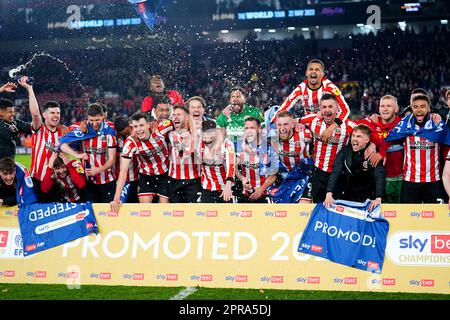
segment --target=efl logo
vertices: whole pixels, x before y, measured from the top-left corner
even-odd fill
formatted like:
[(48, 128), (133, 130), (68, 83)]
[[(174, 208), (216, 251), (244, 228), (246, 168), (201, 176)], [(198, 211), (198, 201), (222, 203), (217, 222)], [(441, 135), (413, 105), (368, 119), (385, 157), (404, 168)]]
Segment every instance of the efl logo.
[(287, 211), (275, 211), (275, 217), (287, 217)]
[(46, 271), (36, 271), (35, 273), (35, 277), (38, 278), (46, 278)]
[(440, 235), (434, 234), (432, 235), (431, 236), (431, 253), (449, 254), (450, 252), (450, 235)]
[(315, 276), (313, 277), (314, 276), (309, 276), (307, 279), (307, 283), (312, 284), (320, 284), (320, 277)]
[(86, 224), (86, 229), (93, 228), (94, 226), (95, 225), (91, 222), (87, 223)]
[(211, 275), (201, 275), (200, 280), (201, 281), (205, 281), (209, 282), (213, 280), (213, 276)]
[(344, 212), (345, 208), (343, 206), (337, 205), (335, 209), (337, 212), (342, 212), (340, 213)]
[(218, 211), (207, 211), (206, 213), (206, 217), (217, 217), (218, 215)]
[(434, 218), (434, 211), (422, 211), (422, 218)]
[(3, 276), (6, 277), (15, 277), (15, 271), (13, 270), (6, 270), (5, 272), (4, 270)]
[(9, 231), (0, 231), (0, 248), (8, 246), (7, 245), (9, 233)]
[(35, 250), (37, 247), (37, 245), (35, 244), (30, 244), (32, 245), (27, 245), (25, 249), (27, 252)]
[(383, 214), (385, 218), (395, 218), (397, 217), (396, 212), (397, 211), (384, 211)]
[(271, 279), (271, 283), (283, 283), (284, 281), (284, 277), (282, 276), (272, 276)]
[(252, 217), (252, 211), (241, 211), (240, 217)]
[(184, 215), (184, 211), (182, 210), (175, 210), (172, 212), (172, 216), (175, 217), (183, 217)]
[(421, 286), (424, 287), (434, 287), (434, 280), (430, 279), (422, 279), (421, 282)]
[(344, 284), (349, 285), (356, 285), (357, 283), (357, 278), (355, 277), (345, 277), (344, 280)]
[(99, 278), (105, 280), (110, 280), (112, 275), (111, 273), (101, 272)]
[(239, 282), (247, 282), (248, 280), (248, 276), (246, 275), (236, 275), (236, 280), (234, 281)]
[(367, 264), (367, 268), (370, 269), (379, 269), (379, 263), (370, 261), (368, 261)]
[(147, 210), (142, 210), (144, 211), (139, 211), (139, 216), (142, 217), (150, 217), (151, 215), (151, 211)]
[(395, 286), (396, 282), (396, 279), (394, 278), (383, 278), (382, 281), (382, 285), (387, 286)]
[(323, 250), (322, 246), (312, 245), (311, 247), (311, 251), (319, 253), (321, 253)]
[(133, 280), (144, 280), (144, 273), (133, 273)]
[(178, 274), (167, 274), (166, 277), (167, 281), (177, 281), (178, 279)]

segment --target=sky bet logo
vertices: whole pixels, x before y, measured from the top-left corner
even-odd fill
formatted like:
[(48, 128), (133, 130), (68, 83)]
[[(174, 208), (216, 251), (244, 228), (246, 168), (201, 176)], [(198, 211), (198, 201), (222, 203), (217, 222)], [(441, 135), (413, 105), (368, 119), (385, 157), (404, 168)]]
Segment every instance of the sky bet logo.
[(411, 212), (410, 215), (411, 217), (424, 218), (434, 218), (434, 211), (423, 211), (421, 212)]
[(387, 255), (393, 262), (402, 265), (416, 265), (439, 266), (450, 266), (450, 232), (441, 232), (437, 231), (433, 232), (399, 232), (394, 234), (388, 241), (386, 248)]
[(159, 274), (155, 276), (157, 280), (174, 281), (178, 281), (178, 274)]
[(6, 270), (2, 272), (0, 272), (0, 277), (15, 277), (15, 270)]
[(184, 211), (182, 210), (175, 210), (171, 211), (165, 211), (163, 212), (163, 216), (181, 217), (184, 217)]
[(26, 272), (26, 276), (28, 277), (41, 278), (46, 278), (46, 271), (36, 271), (34, 272)]
[(225, 281), (235, 282), (239, 282), (243, 283), (244, 282), (248, 282), (248, 276), (246, 275), (237, 275), (235, 276), (227, 276), (225, 277)]
[(124, 279), (135, 280), (139, 281), (144, 280), (145, 276), (144, 277), (144, 273), (131, 273), (133, 274), (125, 273), (127, 274), (123, 274), (122, 277)]
[(266, 211), (264, 214), (264, 216), (269, 217), (283, 218), (287, 217), (287, 211), (283, 210), (279, 210), (274, 212), (270, 211)]
[(90, 274), (90, 278), (93, 278), (103, 280), (110, 280), (112, 278), (112, 274), (108, 272), (103, 272), (99, 273), (92, 273)]
[(252, 211), (250, 210), (246, 211), (234, 211), (230, 212), (230, 216), (240, 217), (247, 218), (252, 217)]
[(139, 211), (132, 211), (130, 214), (130, 216), (139, 217), (151, 217), (151, 211), (149, 210), (143, 210)]
[(218, 215), (218, 211), (216, 210), (209, 210), (205, 212), (204, 211), (200, 211), (196, 212), (196, 216), (203, 217), (217, 217)]
[(97, 213), (100, 216), (114, 217), (118, 217), (118, 212), (107, 212), (101, 211)]

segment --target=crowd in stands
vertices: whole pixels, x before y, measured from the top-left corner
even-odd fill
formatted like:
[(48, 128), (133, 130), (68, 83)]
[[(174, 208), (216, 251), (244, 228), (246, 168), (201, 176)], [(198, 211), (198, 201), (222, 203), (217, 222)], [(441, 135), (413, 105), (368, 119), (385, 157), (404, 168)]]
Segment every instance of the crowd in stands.
[[(379, 98), (385, 94), (391, 94), (397, 97), (400, 107), (405, 108), (409, 102), (409, 92), (416, 87), (426, 88), (434, 107), (443, 104), (443, 87), (450, 85), (450, 45), (448, 41), (449, 32), (444, 28), (415, 33), (411, 30), (380, 30), (377, 34), (341, 36), (351, 45), (338, 49), (317, 48), (319, 40), (297, 37), (281, 41), (248, 41), (237, 43), (198, 45), (189, 47), (161, 44), (148, 48), (93, 50), (50, 53), (66, 63), (67, 67), (47, 58), (37, 59), (29, 69), (36, 80), (35, 89), (39, 101), (55, 100), (61, 103), (62, 121), (67, 124), (80, 120), (89, 97), (90, 102), (99, 101), (107, 104), (111, 115), (124, 113), (130, 115), (139, 108), (143, 99), (148, 94), (148, 77), (154, 74), (162, 74), (167, 87), (177, 89), (184, 96), (201, 95), (208, 104), (207, 112), (210, 117), (216, 117), (228, 101), (228, 92), (222, 89), (235, 85), (243, 86), (249, 97), (249, 102), (264, 111), (271, 106), (281, 104), (288, 93), (303, 80), (307, 61), (315, 56), (326, 63), (326, 76), (340, 87), (353, 115), (366, 115), (378, 110)], [(0, 57), (0, 65), (14, 67), (18, 64), (15, 55), (6, 54)], [(17, 111), (24, 120), (30, 120), (25, 99)], [(7, 83), (7, 71), (0, 76), (1, 83)], [(25, 97), (24, 91), (19, 91), (15, 98)]]

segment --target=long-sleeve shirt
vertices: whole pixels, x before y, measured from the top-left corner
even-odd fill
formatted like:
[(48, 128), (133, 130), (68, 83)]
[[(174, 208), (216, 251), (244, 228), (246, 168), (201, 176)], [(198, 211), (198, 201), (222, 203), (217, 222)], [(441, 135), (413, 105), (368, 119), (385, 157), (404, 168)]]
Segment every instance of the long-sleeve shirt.
[[(363, 202), (367, 199), (373, 199), (383, 196), (385, 188), (385, 181), (386, 175), (384, 166), (381, 161), (376, 167), (372, 167), (369, 161), (364, 158), (365, 149), (355, 152), (353, 150), (351, 144), (349, 144), (340, 151), (339, 151), (334, 162), (333, 169), (328, 182), (327, 192), (332, 192), (335, 198), (359, 202)], [(341, 190), (343, 193), (341, 196)]]

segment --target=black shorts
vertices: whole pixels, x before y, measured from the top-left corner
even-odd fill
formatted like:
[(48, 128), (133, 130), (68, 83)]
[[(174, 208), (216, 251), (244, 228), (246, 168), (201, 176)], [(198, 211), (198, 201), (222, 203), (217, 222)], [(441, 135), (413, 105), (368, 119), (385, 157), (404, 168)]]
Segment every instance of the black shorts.
[[(315, 166), (310, 181), (311, 182), (312, 190), (311, 189), (312, 199), (314, 203), (317, 203), (322, 202), (325, 200), (327, 187), (329, 178), (330, 177), (330, 173), (324, 171), (319, 169)], [(334, 198), (338, 198), (336, 194)]]
[(200, 178), (197, 179), (181, 180), (170, 178), (170, 203), (195, 203), (199, 202), (202, 190), (201, 185)]
[[(201, 198), (201, 203), (226, 203), (220, 195), (223, 191), (212, 191), (204, 189), (202, 189)], [(227, 203), (231, 203), (231, 200), (230, 202)]]
[(425, 183), (414, 183), (406, 181), (402, 181), (401, 200), (400, 198), (401, 203), (443, 203), (445, 195), (445, 190), (443, 186), (442, 181), (431, 182)]
[(169, 190), (169, 178), (167, 173), (164, 174), (151, 176), (143, 174), (139, 174), (139, 184), (138, 197), (147, 196), (155, 196), (157, 195), (161, 197), (168, 198), (170, 197)]
[(83, 201), (89, 201), (99, 203), (108, 203), (113, 201), (115, 193), (116, 185), (116, 181), (112, 181), (108, 183), (104, 184), (95, 184), (90, 181), (88, 181), (85, 188), (82, 191), (82, 197)]

